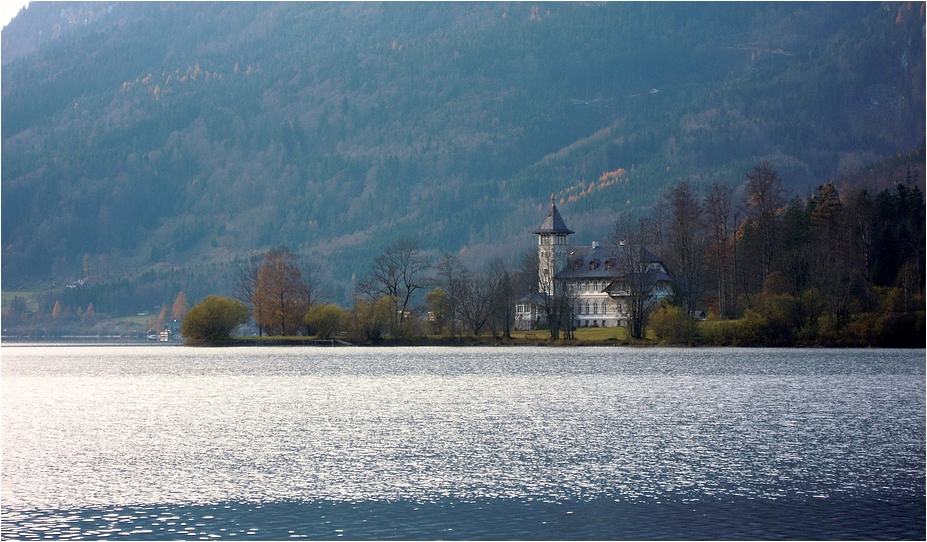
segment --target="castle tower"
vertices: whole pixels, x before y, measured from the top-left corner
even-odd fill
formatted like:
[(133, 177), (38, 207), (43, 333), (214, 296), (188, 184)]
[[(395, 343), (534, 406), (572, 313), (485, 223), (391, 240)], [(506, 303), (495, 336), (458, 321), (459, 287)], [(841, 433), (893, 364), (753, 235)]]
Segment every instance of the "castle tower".
[(554, 203), (555, 197), (551, 194), (551, 204), (546, 218), (538, 230), (533, 232), (538, 236), (539, 278), (539, 292), (553, 295), (554, 290), (554, 277), (566, 266), (568, 254), (568, 244), (567, 237), (575, 232), (567, 228)]

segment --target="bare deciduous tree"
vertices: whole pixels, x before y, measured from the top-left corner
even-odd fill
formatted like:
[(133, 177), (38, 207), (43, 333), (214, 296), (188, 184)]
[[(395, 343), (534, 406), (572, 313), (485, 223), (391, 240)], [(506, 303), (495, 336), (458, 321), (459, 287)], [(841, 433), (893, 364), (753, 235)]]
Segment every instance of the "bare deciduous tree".
[[(307, 311), (314, 306), (328, 300), (330, 295), (323, 268), (319, 263), (306, 257), (299, 258), (299, 267), (304, 288), (305, 298), (305, 305)], [(308, 326), (306, 326), (306, 332), (308, 332)]]
[(565, 338), (572, 338), (575, 300), (575, 293), (568, 281), (557, 277), (556, 270), (546, 268), (539, 275), (541, 284), (553, 285), (552, 291), (537, 292), (541, 300), (540, 310), (544, 313), (549, 328), (551, 339), (559, 340), (562, 334)]
[(778, 214), (786, 202), (781, 180), (776, 172), (768, 162), (764, 161), (754, 167), (753, 171), (747, 174), (747, 199), (746, 203), (747, 213), (747, 219), (755, 230), (757, 239), (759, 245), (760, 283), (762, 283), (772, 270), (777, 246), (778, 220)]
[(479, 334), (491, 317), (493, 293), (493, 283), (492, 278), (488, 273), (479, 272), (475, 273), (468, 273), (461, 286), (459, 299), (457, 305), (457, 310), (462, 322), (466, 324), (471, 334), (475, 336)]
[(525, 251), (519, 261), (520, 263), (518, 267), (512, 275), (512, 282), (514, 293), (517, 297), (527, 296), (538, 292), (539, 286), (539, 258), (538, 251), (529, 249)]
[[(259, 255), (253, 255), (246, 261), (240, 265), (235, 276), (235, 280), (233, 288), (233, 297), (251, 307), (253, 316), (261, 310), (260, 304), (262, 301), (260, 297), (255, 297), (254, 286), (257, 280), (262, 264), (263, 256)], [(263, 328), (255, 317), (258, 326), (259, 336), (263, 334)]]
[(514, 311), (516, 298), (515, 290), (508, 267), (500, 257), (490, 262), (489, 271), (493, 285), (493, 290), (490, 325), (494, 336), (501, 334), (507, 338), (511, 336), (511, 330), (514, 323)]
[(447, 254), (439, 260), (436, 266), (436, 273), (435, 280), (438, 286), (444, 291), (446, 295), (448, 327), (449, 327), (450, 336), (454, 337), (456, 333), (457, 307), (466, 278), (467, 273), (466, 269), (455, 255)]
[(686, 317), (691, 318), (704, 299), (708, 283), (706, 279), (708, 240), (704, 229), (702, 205), (693, 186), (686, 181), (682, 181), (670, 188), (660, 199), (660, 204), (665, 210), (664, 244), (661, 255), (668, 266), (672, 278), (674, 303), (684, 311)]
[(620, 293), (627, 305), (629, 334), (635, 338), (643, 338), (647, 320), (655, 305), (655, 290), (658, 284), (649, 266), (652, 257), (647, 248), (657, 242), (656, 225), (652, 219), (635, 219), (623, 213), (616, 222), (612, 236), (611, 247), (614, 257)]
[(707, 187), (705, 202), (705, 211), (712, 243), (711, 254), (715, 267), (715, 275), (717, 282), (717, 305), (719, 316), (725, 317), (733, 313), (735, 309), (733, 305), (735, 297), (733, 287), (736, 250), (736, 239), (733, 235), (737, 218), (732, 202), (732, 189), (727, 185), (716, 182)]
[(421, 253), (417, 239), (402, 238), (390, 245), (374, 262), (367, 277), (358, 283), (358, 292), (374, 302), (382, 297), (393, 299), (394, 308), (392, 322), (401, 327), (410, 308), (410, 304), (416, 292), (426, 286), (427, 277), (426, 273), (430, 267), (430, 262)]

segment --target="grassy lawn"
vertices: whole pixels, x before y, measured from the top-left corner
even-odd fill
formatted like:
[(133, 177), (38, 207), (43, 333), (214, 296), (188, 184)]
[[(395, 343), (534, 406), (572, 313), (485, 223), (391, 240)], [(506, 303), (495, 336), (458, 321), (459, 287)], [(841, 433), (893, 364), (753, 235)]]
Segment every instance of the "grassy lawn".
[[(246, 336), (234, 336), (235, 340), (246, 342), (275, 341), (307, 341), (317, 340), (317, 336), (269, 336), (265, 335), (261, 336), (251, 335)], [(337, 340), (340, 337), (336, 337)]]
[[(592, 342), (623, 341), (627, 339), (627, 328), (623, 327), (614, 327), (604, 328), (591, 327), (587, 328), (579, 328), (574, 331), (574, 339), (583, 342)], [(547, 340), (551, 337), (549, 331), (545, 330), (535, 330), (533, 331), (512, 331), (512, 337), (517, 339), (532, 340)]]
[[(386, 337), (376, 344), (403, 344), (407, 345), (426, 344), (451, 344), (466, 345), (471, 343), (476, 344), (547, 344), (550, 340), (549, 330), (536, 330), (534, 331), (513, 331), (511, 341), (493, 337), (489, 334), (483, 334), (478, 337), (460, 335), (453, 339), (440, 335), (411, 337), (407, 338), (394, 338)], [(626, 341), (628, 331), (623, 326), (614, 328), (582, 328), (574, 331), (574, 340), (560, 340), (565, 344), (606, 344)], [(293, 343), (310, 342), (317, 337), (295, 336), (261, 336), (243, 336), (234, 338), (241, 343), (256, 343), (264, 341), (287, 341)], [(335, 337), (335, 339), (350, 340), (346, 337)]]
[(593, 328), (579, 328), (574, 331), (574, 336), (577, 340), (586, 341), (626, 340), (628, 336), (626, 327), (621, 327), (599, 328), (591, 327)]
[[(147, 325), (148, 319), (153, 316), (145, 315), (147, 316), (133, 315), (129, 316), (117, 317), (112, 320), (134, 324), (142, 326)], [(157, 315), (154, 315), (154, 318), (157, 318)]]
[(35, 297), (36, 292), (30, 291), (0, 291), (0, 297), (2, 297), (2, 309), (5, 310), (9, 307), (15, 297), (20, 297), (25, 300), (28, 310), (33, 311), (37, 310), (38, 306)]

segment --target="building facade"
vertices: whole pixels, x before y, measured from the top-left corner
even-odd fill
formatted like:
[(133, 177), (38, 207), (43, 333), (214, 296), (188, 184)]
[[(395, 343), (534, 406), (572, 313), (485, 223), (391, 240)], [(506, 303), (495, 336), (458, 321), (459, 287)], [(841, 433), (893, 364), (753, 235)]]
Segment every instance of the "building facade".
[(533, 232), (538, 239), (538, 291), (519, 300), (515, 306), (516, 329), (530, 330), (546, 324), (547, 315), (555, 303), (561, 312), (564, 306), (573, 327), (613, 327), (627, 325), (632, 294), (627, 275), (628, 261), (639, 267), (640, 276), (637, 283), (646, 289), (647, 304), (654, 305), (671, 294), (670, 278), (661, 260), (647, 249), (642, 247), (640, 258), (623, 258), (623, 251), (630, 249), (623, 244), (608, 246), (595, 242), (590, 246), (571, 246), (567, 237), (575, 232), (567, 228), (552, 197), (548, 214), (541, 226)]

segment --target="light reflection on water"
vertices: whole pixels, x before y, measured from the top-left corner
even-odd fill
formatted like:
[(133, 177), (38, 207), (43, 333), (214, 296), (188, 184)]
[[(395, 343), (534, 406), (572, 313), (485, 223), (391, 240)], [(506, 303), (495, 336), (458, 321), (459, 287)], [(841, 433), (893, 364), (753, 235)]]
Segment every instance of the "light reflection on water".
[[(879, 509), (878, 503), (895, 503), (896, 521), (871, 537), (910, 523), (923, 538), (925, 457), (924, 351), (553, 348), (443, 348), (347, 349), (279, 348), (199, 349), (154, 347), (4, 347), (2, 354), (2, 498), (4, 538), (33, 533), (68, 539), (76, 523), (105, 534), (146, 536), (184, 534), (230, 536), (284, 521), (276, 538), (299, 534), (283, 528), (319, 503), (353, 503), (353, 513), (342, 504), (340, 522), (359, 516), (358, 507), (384, 527), (354, 531), (357, 538), (387, 537), (389, 525), (408, 523), (396, 538), (493, 538), (493, 533), (515, 538), (574, 538), (576, 517), (601, 507), (607, 517), (645, 510), (652, 530), (590, 531), (583, 537), (684, 537), (693, 534), (693, 511), (678, 519), (653, 519), (686, 506), (700, 506), (712, 529), (736, 501), (736, 517), (760, 503), (760, 518), (777, 506), (800, 527), (796, 512), (821, 502), (864, 503), (862, 512)], [(432, 527), (419, 532), (412, 519), (422, 508), (457, 525), (457, 534)], [(483, 523), (494, 512), (500, 519), (486, 537), (467, 529), (466, 516)], [(179, 517), (184, 509), (209, 519), (161, 522), (158, 510)], [(537, 521), (537, 530), (502, 527), (513, 516)], [(575, 502), (576, 514), (557, 520), (562, 504)], [(820, 526), (820, 518), (811, 517), (798, 537)], [(843, 531), (821, 534), (850, 534), (854, 528), (842, 517)], [(314, 531), (305, 536), (334, 538), (339, 533)], [(567, 531), (557, 536), (549, 530), (558, 520)], [(766, 518), (769, 530), (782, 522)], [(241, 521), (226, 520), (231, 509)]]

